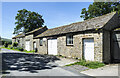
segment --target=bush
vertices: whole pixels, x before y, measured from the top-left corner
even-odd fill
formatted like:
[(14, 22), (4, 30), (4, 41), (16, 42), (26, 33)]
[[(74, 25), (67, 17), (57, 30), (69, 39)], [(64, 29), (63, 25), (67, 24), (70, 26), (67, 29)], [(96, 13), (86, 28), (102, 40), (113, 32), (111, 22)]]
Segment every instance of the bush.
[(19, 49), (20, 51), (24, 51), (24, 49), (20, 47)]
[(25, 50), (21, 47), (14, 47), (14, 49), (16, 49), (21, 51)]
[(15, 41), (13, 44), (13, 47), (17, 47), (18, 45), (17, 41), (16, 43)]
[(5, 41), (2, 41), (2, 45), (6, 44), (5, 43)]
[(5, 47), (8, 47), (8, 43), (6, 41), (4, 44)]
[(7, 46), (11, 49), (13, 48), (12, 45)]
[(10, 47), (10, 49), (13, 49), (13, 47)]

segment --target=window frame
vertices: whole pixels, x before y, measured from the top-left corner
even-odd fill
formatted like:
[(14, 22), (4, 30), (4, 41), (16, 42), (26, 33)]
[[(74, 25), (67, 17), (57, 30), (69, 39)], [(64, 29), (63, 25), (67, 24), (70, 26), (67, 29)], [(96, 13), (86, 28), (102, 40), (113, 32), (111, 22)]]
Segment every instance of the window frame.
[(73, 46), (73, 34), (67, 34), (66, 37), (66, 45), (68, 46), (70, 46), (68, 45)]
[[(43, 46), (43, 38), (40, 38), (39, 41), (39, 45), (42, 46)], [(42, 41), (42, 42), (41, 43), (41, 41)]]

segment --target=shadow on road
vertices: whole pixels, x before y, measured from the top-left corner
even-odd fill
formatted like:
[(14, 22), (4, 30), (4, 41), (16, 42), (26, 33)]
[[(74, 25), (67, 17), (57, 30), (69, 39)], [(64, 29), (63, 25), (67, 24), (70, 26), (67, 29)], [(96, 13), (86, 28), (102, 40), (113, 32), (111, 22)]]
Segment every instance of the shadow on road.
[[(52, 64), (48, 64), (46, 63), (57, 61), (55, 60), (60, 60), (55, 56), (44, 55), (36, 54), (32, 54), (18, 53), (2, 53), (2, 70), (4, 71), (9, 70), (13, 71), (11, 70), (26, 71), (27, 71), (31, 73), (37, 73), (36, 69), (37, 70), (49, 69), (53, 69), (51, 68), (56, 67), (58, 66)], [(3, 74), (7, 74), (10, 72), (3, 72)]]

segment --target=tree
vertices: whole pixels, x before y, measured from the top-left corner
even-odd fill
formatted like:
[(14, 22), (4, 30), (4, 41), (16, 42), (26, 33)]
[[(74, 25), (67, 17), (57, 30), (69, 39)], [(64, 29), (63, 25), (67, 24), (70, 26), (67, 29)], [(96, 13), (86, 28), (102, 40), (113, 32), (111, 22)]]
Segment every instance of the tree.
[(21, 10), (18, 10), (17, 16), (15, 17), (16, 23), (15, 21), (16, 27), (14, 29), (14, 33), (12, 34), (19, 34), (21, 32), (25, 33), (33, 30), (37, 28), (42, 27), (43, 23), (44, 25), (44, 21), (42, 17), (42, 16), (35, 12), (32, 12), (25, 9)]
[(13, 47), (17, 47), (18, 45), (17, 41), (16, 43), (15, 41), (13, 44)]
[(8, 43), (6, 41), (4, 44), (5, 47), (8, 47)]
[(111, 12), (116, 11), (120, 12), (120, 2), (94, 2), (94, 3), (89, 5), (88, 10), (85, 9), (87, 8), (83, 8), (81, 14), (81, 16), (79, 17), (84, 18), (84, 20), (93, 18), (99, 16), (106, 14)]

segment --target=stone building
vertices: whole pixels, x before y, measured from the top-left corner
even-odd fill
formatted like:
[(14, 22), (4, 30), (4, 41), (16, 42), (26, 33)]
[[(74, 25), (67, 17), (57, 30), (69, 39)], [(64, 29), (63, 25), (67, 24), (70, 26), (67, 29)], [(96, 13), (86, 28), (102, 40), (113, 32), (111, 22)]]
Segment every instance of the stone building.
[(119, 27), (120, 25), (120, 18), (118, 13), (117, 12), (114, 12), (101, 16), (86, 20), (82, 22), (73, 23), (68, 25), (63, 26), (51, 29), (49, 29), (35, 37), (34, 38), (37, 44), (36, 48), (37, 47), (39, 53), (42, 54), (62, 55), (63, 56), (75, 58), (88, 60), (91, 61), (96, 61), (108, 63), (111, 62), (112, 58), (110, 57), (112, 56), (111, 51), (111, 35), (114, 29)]
[(45, 26), (43, 27), (41, 27), (29, 32), (25, 33), (26, 34), (20, 33), (22, 34), (16, 35), (16, 36), (12, 38), (12, 43), (17, 42), (19, 47), (23, 47), (25, 50), (30, 51), (35, 50), (36, 46), (36, 42), (35, 39), (32, 38), (42, 33), (47, 30), (47, 27)]
[(35, 50), (36, 46), (36, 40), (32, 38), (35, 37), (40, 34), (47, 30), (47, 27), (45, 26), (43, 27), (39, 27), (41, 28), (36, 29), (25, 34), (25, 48), (28, 52), (29, 51)]
[(12, 44), (15, 42), (19, 43), (18, 44), (18, 46), (25, 48), (25, 44), (23, 43), (25, 43), (24, 38), (25, 38), (25, 34), (24, 33), (20, 33), (22, 34), (19, 34), (12, 38)]

